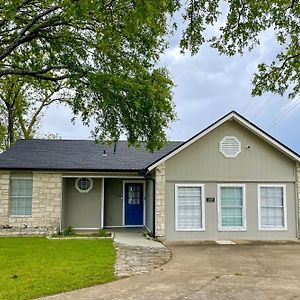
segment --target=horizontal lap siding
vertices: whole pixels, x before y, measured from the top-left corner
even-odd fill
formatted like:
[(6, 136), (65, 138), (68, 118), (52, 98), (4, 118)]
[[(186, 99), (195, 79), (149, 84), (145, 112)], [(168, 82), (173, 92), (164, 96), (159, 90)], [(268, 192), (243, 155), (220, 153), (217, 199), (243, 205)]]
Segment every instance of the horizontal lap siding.
[(123, 179), (105, 179), (104, 202), (104, 226), (123, 226)]
[(68, 178), (64, 179), (65, 183), (65, 189), (63, 202), (64, 214), (63, 223), (63, 227), (71, 226), (74, 228), (101, 228), (101, 198), (102, 180), (100, 179), (93, 178), (93, 188), (87, 193), (81, 193), (76, 189), (75, 184), (76, 178)]
[(193, 232), (190, 231), (184, 232), (175, 231), (175, 209), (174, 192), (175, 190), (173, 182), (167, 182), (166, 187), (167, 200), (166, 205), (167, 225), (166, 230), (167, 240), (207, 240), (230, 239), (236, 240), (241, 239), (262, 240), (291, 239), (296, 237), (295, 201), (295, 187), (294, 183), (286, 183), (287, 193), (287, 231), (262, 231), (258, 230), (258, 211), (257, 188), (257, 183), (245, 183), (246, 195), (246, 219), (247, 227), (246, 231), (222, 232), (218, 230), (217, 192), (217, 183), (213, 182), (204, 184), (205, 193), (205, 197), (215, 198), (215, 202), (205, 202), (205, 231)]
[[(296, 237), (296, 205), (295, 196), (296, 182), (295, 162), (234, 121), (228, 121), (165, 162), (166, 190), (165, 196), (166, 218), (166, 240), (213, 239), (287, 239)], [(174, 189), (176, 183), (204, 183), (205, 197), (214, 197), (216, 201), (212, 203), (205, 203), (206, 211), (206, 232), (175, 232), (175, 208)], [(261, 183), (282, 183), (287, 185), (287, 201), (288, 231), (258, 231), (258, 212), (257, 185)], [(247, 228), (246, 232), (218, 232), (217, 203), (217, 185), (222, 183), (244, 183), (246, 188), (246, 202)], [(241, 153), (235, 158), (225, 158), (219, 151), (219, 143), (225, 136), (235, 136), (241, 143)]]

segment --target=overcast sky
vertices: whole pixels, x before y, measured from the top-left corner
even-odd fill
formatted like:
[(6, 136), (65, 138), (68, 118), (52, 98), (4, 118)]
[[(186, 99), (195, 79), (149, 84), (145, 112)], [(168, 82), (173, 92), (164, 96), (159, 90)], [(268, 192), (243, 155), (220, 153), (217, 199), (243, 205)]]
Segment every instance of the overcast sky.
[[(177, 121), (171, 124), (171, 128), (167, 131), (168, 139), (173, 140), (185, 140), (203, 129), (230, 111), (235, 110), (292, 149), (300, 154), (300, 132), (299, 128), (300, 116), (300, 106), (292, 102), (286, 97), (280, 97), (276, 95), (266, 94), (261, 97), (251, 97), (251, 79), (259, 62), (268, 62), (276, 56), (277, 48), (272, 34), (265, 34), (260, 46), (253, 51), (242, 56), (229, 57), (221, 56), (213, 49), (206, 46), (202, 47), (199, 53), (192, 57), (188, 54), (181, 55), (178, 46), (178, 36), (173, 37), (170, 42), (170, 46), (161, 60), (161, 64), (167, 67), (176, 86), (174, 90), (174, 102), (176, 106)], [(73, 126), (70, 120), (72, 116), (70, 110), (64, 107), (51, 106), (47, 111), (43, 119), (41, 133), (57, 133), (60, 137), (68, 139), (83, 139), (90, 138), (90, 129), (83, 126), (79, 120)]]

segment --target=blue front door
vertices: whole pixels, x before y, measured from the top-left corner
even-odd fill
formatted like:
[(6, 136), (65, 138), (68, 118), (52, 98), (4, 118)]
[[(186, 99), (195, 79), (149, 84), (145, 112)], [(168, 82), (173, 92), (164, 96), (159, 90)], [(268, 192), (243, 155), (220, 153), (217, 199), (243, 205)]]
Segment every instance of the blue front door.
[(144, 199), (143, 192), (143, 184), (141, 183), (125, 183), (125, 225), (143, 225), (143, 197)]

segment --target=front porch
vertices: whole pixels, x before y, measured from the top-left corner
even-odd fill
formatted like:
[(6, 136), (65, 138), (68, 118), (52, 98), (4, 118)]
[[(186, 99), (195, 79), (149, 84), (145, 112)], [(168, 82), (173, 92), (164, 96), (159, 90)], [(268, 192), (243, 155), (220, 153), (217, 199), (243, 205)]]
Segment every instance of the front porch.
[(138, 227), (145, 228), (150, 231), (153, 231), (153, 185), (152, 181), (139, 176), (105, 176), (81, 174), (79, 175), (67, 175), (63, 176), (61, 229), (71, 226), (76, 230), (83, 230), (92, 231), (104, 228), (116, 228)]
[(108, 230), (114, 234), (114, 241), (117, 243), (124, 244), (130, 246), (138, 247), (159, 248), (165, 248), (165, 246), (161, 243), (160, 242), (149, 239), (146, 238), (145, 233), (148, 230), (144, 227), (136, 228), (131, 227), (131, 228), (122, 227), (124, 228), (111, 228)]

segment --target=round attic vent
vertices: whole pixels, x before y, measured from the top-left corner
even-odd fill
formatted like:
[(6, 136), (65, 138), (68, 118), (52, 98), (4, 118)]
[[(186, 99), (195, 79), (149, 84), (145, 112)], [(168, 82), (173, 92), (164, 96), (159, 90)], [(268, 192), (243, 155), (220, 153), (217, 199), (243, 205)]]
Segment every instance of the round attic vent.
[(236, 137), (232, 136), (226, 136), (220, 141), (219, 146), (219, 151), (227, 158), (233, 158), (238, 156), (238, 155), (241, 151), (241, 144), (239, 140)]
[(93, 180), (90, 178), (77, 178), (75, 182), (75, 186), (78, 191), (82, 193), (88, 193), (93, 187)]

